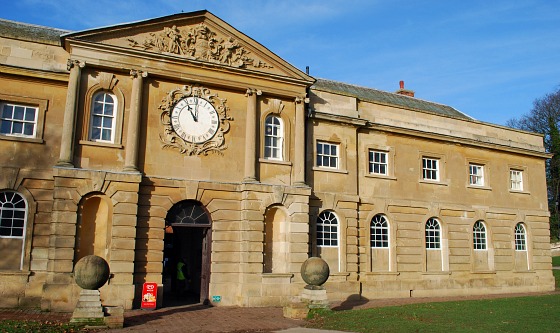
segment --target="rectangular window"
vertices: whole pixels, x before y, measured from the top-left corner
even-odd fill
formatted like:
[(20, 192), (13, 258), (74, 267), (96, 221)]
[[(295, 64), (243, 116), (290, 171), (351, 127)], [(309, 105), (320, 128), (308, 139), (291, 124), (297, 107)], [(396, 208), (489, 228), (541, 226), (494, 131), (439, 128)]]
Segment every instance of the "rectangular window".
[(439, 161), (440, 160), (431, 158), (423, 157), (422, 160), (422, 166), (423, 178), (424, 180), (428, 180), (439, 181)]
[(519, 170), (510, 169), (510, 188), (511, 190), (522, 191), (523, 189), (523, 171)]
[(317, 157), (316, 155), (317, 160), (316, 162), (318, 167), (323, 167), (337, 169), (339, 168), (339, 144), (332, 144), (324, 142), (317, 142)]
[(388, 156), (387, 152), (385, 152), (370, 150), (369, 153), (369, 174), (385, 175), (389, 174), (388, 173)]
[(0, 134), (5, 135), (12, 136), (27, 137), (32, 138), (36, 137), (37, 122), (38, 108), (30, 106), (6, 103), (1, 104), (2, 111), (1, 115)]
[(470, 164), (469, 167), (469, 183), (470, 185), (479, 186), (484, 186), (484, 167), (481, 165), (474, 164)]

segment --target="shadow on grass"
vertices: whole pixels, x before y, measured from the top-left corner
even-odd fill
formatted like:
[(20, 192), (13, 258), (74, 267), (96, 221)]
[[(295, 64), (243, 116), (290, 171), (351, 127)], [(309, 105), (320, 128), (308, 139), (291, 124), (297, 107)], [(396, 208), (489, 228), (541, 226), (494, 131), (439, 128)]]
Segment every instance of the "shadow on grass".
[(344, 300), (341, 304), (337, 306), (332, 308), (333, 311), (339, 311), (350, 310), (354, 308), (365, 304), (369, 302), (369, 299), (361, 296), (362, 295), (357, 294), (353, 294), (353, 295), (348, 296), (346, 300)]

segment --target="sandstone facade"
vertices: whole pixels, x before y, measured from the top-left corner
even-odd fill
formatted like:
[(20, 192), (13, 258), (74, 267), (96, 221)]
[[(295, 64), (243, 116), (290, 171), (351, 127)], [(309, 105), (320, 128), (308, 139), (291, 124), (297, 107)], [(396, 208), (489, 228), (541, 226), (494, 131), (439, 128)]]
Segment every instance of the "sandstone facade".
[(2, 132), (0, 136), (0, 182), (2, 213), (0, 288), (4, 307), (31, 306), (60, 311), (72, 310), (81, 292), (73, 280), (73, 265), (84, 255), (95, 254), (106, 258), (111, 270), (110, 282), (100, 289), (102, 302), (108, 306), (138, 307), (143, 282), (159, 283), (161, 307), (174, 281), (174, 265), (178, 258), (187, 255), (194, 292), (200, 300), (220, 305), (261, 306), (287, 304), (305, 285), (299, 274), (301, 265), (310, 255), (321, 256), (329, 263), (331, 275), (326, 285), (330, 299), (458, 295), (553, 290), (544, 164), (547, 157), (541, 136), (477, 121), (452, 108), (395, 93), (388, 93), (310, 77), (207, 11), (202, 11), (78, 32), (70, 32), (0, 20), (0, 103), (2, 107)]

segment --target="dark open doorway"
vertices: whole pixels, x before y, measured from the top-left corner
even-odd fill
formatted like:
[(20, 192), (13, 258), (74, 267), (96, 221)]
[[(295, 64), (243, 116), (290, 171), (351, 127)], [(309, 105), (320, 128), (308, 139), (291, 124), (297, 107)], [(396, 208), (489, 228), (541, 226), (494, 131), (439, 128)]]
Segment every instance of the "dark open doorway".
[[(185, 201), (177, 204), (169, 211), (166, 220), (164, 247), (164, 263), (163, 280), (164, 288), (163, 307), (202, 303), (208, 303), (208, 299), (210, 272), (210, 251), (211, 235), (210, 221), (208, 215), (200, 203), (192, 201)], [(185, 280), (181, 281), (183, 276)]]

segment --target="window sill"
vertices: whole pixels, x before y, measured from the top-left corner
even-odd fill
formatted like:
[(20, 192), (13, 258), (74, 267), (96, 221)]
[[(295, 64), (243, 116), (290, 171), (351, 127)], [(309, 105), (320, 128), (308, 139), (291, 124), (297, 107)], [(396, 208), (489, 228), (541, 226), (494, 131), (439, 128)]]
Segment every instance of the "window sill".
[(292, 165), (292, 163), (288, 161), (278, 160), (262, 158), (259, 158), (259, 163), (263, 163), (274, 164), (290, 166)]
[(294, 274), (290, 273), (262, 273), (262, 277), (265, 278), (290, 278), (290, 279), (294, 277)]
[(91, 146), (105, 147), (110, 148), (115, 148), (122, 149), (123, 147), (123, 145), (119, 144), (102, 142), (98, 142), (85, 140), (81, 140), (78, 142), (82, 145)]
[(371, 272), (364, 272), (365, 276), (381, 276), (385, 275), (392, 276), (396, 276), (400, 275), (400, 272), (384, 271), (375, 271)]
[(0, 135), (0, 139), (5, 140), (12, 141), (16, 141), (33, 143), (37, 143), (41, 144), (44, 143), (44, 140), (40, 138), (23, 137), (19, 136)]
[(532, 274), (536, 273), (536, 271), (532, 270), (513, 270), (513, 273), (527, 273)]
[(496, 273), (496, 271), (471, 271), (471, 274), (488, 275), (495, 275)]
[(515, 194), (519, 194), (530, 195), (530, 192), (529, 191), (519, 190), (515, 190), (509, 189), (509, 193)]
[(422, 275), (451, 275), (451, 272), (449, 271), (441, 271), (437, 272), (422, 272)]
[(492, 189), (491, 187), (487, 186), (479, 186), (470, 184), (466, 186), (468, 187), (467, 188), (471, 189), (480, 190), (484, 190), (491, 191)]
[(316, 166), (312, 168), (313, 171), (330, 172), (337, 173), (348, 174), (348, 172), (347, 170), (335, 169), (333, 168), (317, 167)]
[(450, 185), (446, 182), (437, 181), (429, 180), (422, 179), (418, 181), (420, 182), (419, 183), (434, 185), (446, 186)]
[(397, 178), (393, 176), (377, 174), (373, 174), (369, 173), (365, 175), (365, 177), (370, 178), (378, 179), (393, 180), (397, 180)]

